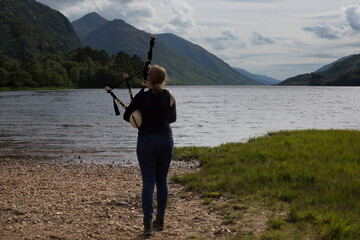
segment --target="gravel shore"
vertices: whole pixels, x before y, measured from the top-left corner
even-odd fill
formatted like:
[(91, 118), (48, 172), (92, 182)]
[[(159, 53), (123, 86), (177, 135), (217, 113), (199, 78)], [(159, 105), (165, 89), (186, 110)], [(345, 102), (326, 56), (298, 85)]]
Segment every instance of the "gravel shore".
[[(112, 164), (105, 165), (93, 164), (60, 164), (53, 160), (44, 158), (31, 159), (27, 157), (10, 157), (0, 156), (0, 239), (107, 239), (144, 239), (143, 234), (141, 200), (141, 189), (142, 185), (140, 171), (138, 166), (127, 166)], [(233, 235), (228, 227), (222, 224), (223, 219), (221, 215), (204, 202), (199, 196), (189, 191), (183, 186), (171, 180), (172, 176), (197, 171), (198, 167), (195, 163), (173, 163), (169, 175), (169, 200), (164, 231), (155, 233), (150, 239), (225, 239)]]

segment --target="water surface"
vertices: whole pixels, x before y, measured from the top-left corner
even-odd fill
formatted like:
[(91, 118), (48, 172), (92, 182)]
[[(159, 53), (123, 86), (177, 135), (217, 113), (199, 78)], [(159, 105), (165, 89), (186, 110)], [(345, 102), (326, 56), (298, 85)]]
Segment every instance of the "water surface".
[[(270, 131), (301, 129), (360, 129), (360, 88), (354, 87), (302, 87), (272, 86), (168, 86), (176, 98), (177, 102), (178, 120), (172, 126), (176, 146), (216, 146), (224, 143), (245, 141), (252, 137), (261, 136)], [(60, 155), (78, 160), (87, 156), (91, 156), (92, 161), (134, 161), (137, 135), (137, 131), (122, 119), (124, 110), (120, 108), (121, 116), (115, 116), (112, 104), (111, 96), (101, 89), (81, 90), (6, 91), (0, 93), (0, 149), (3, 154), (11, 154)], [(125, 89), (115, 91), (116, 95), (128, 103), (129, 97)], [(140, 89), (134, 89), (135, 94)]]

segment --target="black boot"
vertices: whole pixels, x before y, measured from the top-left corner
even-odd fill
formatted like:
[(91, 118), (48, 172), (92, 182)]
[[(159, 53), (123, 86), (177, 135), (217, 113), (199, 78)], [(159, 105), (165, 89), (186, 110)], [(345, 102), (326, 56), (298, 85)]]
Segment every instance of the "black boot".
[(152, 221), (144, 221), (144, 235), (147, 236), (153, 235), (154, 233)]
[(160, 231), (164, 230), (164, 218), (158, 217), (157, 217), (153, 224), (154, 228)]

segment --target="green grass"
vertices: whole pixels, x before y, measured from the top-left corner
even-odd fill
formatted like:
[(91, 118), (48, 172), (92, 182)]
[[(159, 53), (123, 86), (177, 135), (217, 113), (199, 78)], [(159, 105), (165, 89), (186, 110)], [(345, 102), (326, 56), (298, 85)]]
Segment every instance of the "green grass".
[(201, 193), (210, 202), (209, 198), (221, 195), (229, 196), (234, 199), (248, 198), (263, 198), (269, 206), (281, 202), (288, 205), (287, 215), (285, 219), (273, 218), (267, 222), (269, 229), (267, 233), (263, 235), (263, 239), (274, 239), (285, 235), (293, 228), (299, 238), (312, 235), (316, 239), (360, 239), (360, 131), (340, 130), (302, 130), (300, 131), (288, 131), (272, 132), (265, 136), (249, 140), (247, 143), (231, 143), (212, 148), (208, 147), (187, 147), (175, 149), (174, 160), (184, 160), (195, 158), (201, 162), (201, 170), (196, 173), (186, 175), (177, 179), (185, 184), (192, 190)]

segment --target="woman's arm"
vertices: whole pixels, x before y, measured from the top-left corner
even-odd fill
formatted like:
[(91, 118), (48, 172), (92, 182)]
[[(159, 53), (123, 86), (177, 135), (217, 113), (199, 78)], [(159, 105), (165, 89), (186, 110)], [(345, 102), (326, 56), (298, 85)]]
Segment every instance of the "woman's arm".
[(171, 123), (175, 122), (177, 117), (176, 110), (176, 101), (174, 97), (170, 91), (170, 106), (169, 119), (169, 123)]
[(139, 98), (140, 100), (139, 92), (133, 99), (131, 103), (130, 103), (126, 109), (124, 114), (123, 119), (128, 122), (130, 121), (130, 116), (135, 110), (139, 108), (138, 106), (139, 104)]

